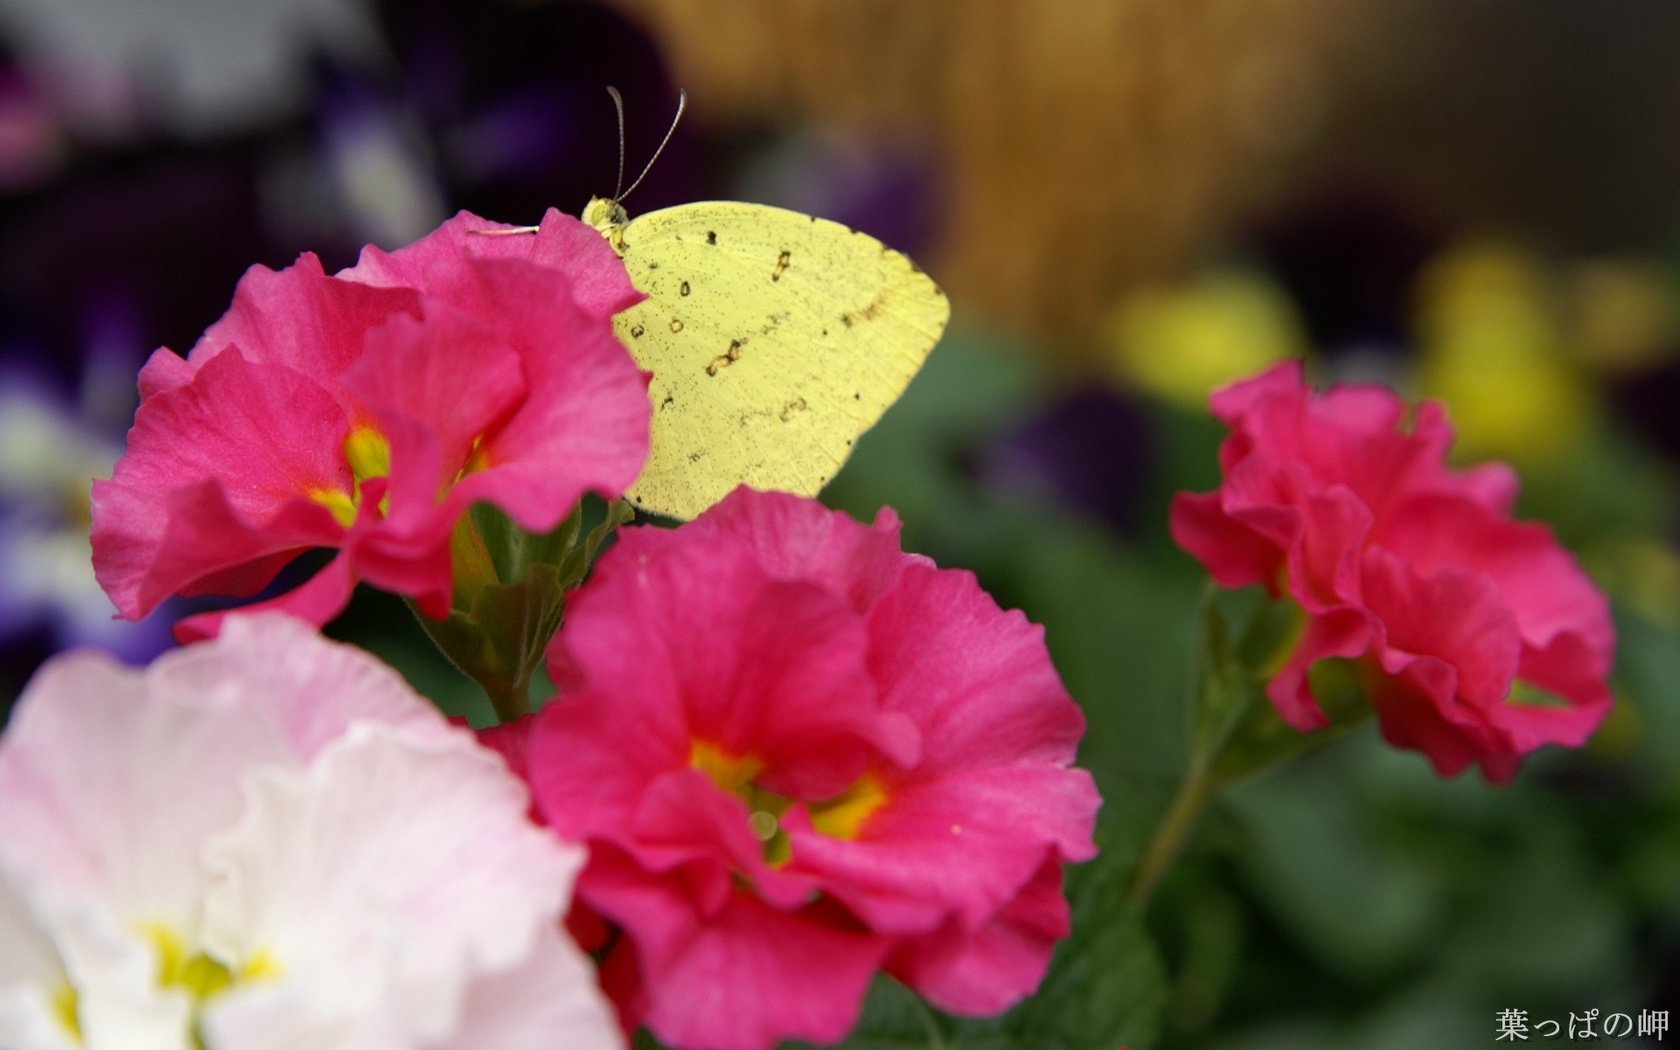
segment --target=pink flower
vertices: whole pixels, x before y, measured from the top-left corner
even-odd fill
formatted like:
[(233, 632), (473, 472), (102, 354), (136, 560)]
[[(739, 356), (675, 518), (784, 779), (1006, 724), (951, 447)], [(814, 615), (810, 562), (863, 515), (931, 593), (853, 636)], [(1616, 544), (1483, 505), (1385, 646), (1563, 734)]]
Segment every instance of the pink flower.
[(561, 836), (588, 842), (592, 857), (579, 884), (579, 898), (629, 940), (605, 964), (606, 983), (629, 1015), (675, 1046), (759, 1050), (787, 1037), (836, 1041), (852, 1026), (873, 973), (882, 967), (945, 1009), (970, 1015), (999, 1012), (1036, 988), (1070, 919), (1061, 888), (1062, 864), (1090, 858), (1098, 797), (1088, 773), (1070, 767), (1084, 723), (1050, 663), (1039, 628), (995, 605), (967, 572), (945, 571), (898, 549), (898, 521), (887, 511), (870, 528), (801, 498), (740, 489), (687, 526), (627, 529), (574, 600), (548, 655), (561, 696), (534, 720), (524, 754), (539, 810)]
[[(548, 531), (560, 522), (586, 490), (616, 497), (637, 474), (647, 453), (649, 409), (643, 376), (613, 335), (609, 317), (638, 299), (618, 258), (592, 228), (551, 211), (535, 236), (487, 236), (477, 232), (501, 227), (463, 212), (416, 244), (390, 254), (368, 247), (357, 266), (329, 277), (312, 254), (280, 272), (254, 266), (241, 281), (231, 308), (183, 359), (165, 348), (155, 352), (139, 376), (142, 398), (124, 455), (110, 480), (95, 482), (92, 538), (96, 575), (124, 617), (139, 618), (171, 594), (253, 594), (299, 553), (310, 547), (336, 547), (340, 554), (313, 579), (273, 603), (319, 625), (342, 609), (357, 579), (414, 597), (430, 616), (446, 616), (452, 599), (451, 534), (470, 503), (492, 502), (529, 531)], [(186, 622), (186, 635), (214, 634), (218, 616)]]
[(1440, 405), (1424, 402), (1407, 425), (1402, 400), (1381, 386), (1343, 386), (1315, 395), (1292, 362), (1221, 390), (1212, 398), (1213, 413), (1232, 428), (1220, 451), (1225, 483), (1212, 494), (1180, 493), (1172, 507), (1172, 535), (1226, 587), (1261, 584), (1298, 602), (1307, 618), (1303, 634), (1267, 691), (1285, 721), (1306, 731), (1327, 723), (1307, 677), (1314, 664), (1327, 659), (1351, 660), (1390, 743), (1426, 752), (1440, 774), (1454, 775), (1476, 762), (1491, 781), (1509, 780), (1526, 754), (1546, 743), (1580, 746), (1608, 714), (1614, 635), (1606, 600), (1544, 525), (1512, 520), (1517, 479), (1502, 463), (1455, 472), (1444, 463), (1453, 435)]
[(584, 852), (529, 822), (527, 791), (501, 760), (411, 691), (398, 674), (356, 649), (332, 643), (288, 616), (230, 616), (219, 639), (167, 654), (142, 673), (87, 652), (62, 656), (45, 666), (26, 690), (0, 743), (0, 1045), (12, 1050), (387, 1048), (391, 1050), (523, 1050), (539, 1046), (615, 1049), (623, 1043), (590, 964), (559, 929)]

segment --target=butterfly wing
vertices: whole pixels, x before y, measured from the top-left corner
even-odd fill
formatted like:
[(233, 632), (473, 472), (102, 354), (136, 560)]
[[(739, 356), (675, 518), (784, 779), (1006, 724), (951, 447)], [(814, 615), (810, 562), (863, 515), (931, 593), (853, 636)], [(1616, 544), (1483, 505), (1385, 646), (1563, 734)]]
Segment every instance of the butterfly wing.
[(941, 335), (950, 312), (945, 294), (908, 257), (838, 223), (766, 205), (703, 201), (638, 216), (616, 232), (631, 280), (649, 298), (614, 318), (616, 331), (641, 366), (652, 373), (652, 453), (629, 498), (641, 508), (686, 520), (695, 516), (740, 484), (813, 496), (841, 468), (857, 439), (899, 397)]

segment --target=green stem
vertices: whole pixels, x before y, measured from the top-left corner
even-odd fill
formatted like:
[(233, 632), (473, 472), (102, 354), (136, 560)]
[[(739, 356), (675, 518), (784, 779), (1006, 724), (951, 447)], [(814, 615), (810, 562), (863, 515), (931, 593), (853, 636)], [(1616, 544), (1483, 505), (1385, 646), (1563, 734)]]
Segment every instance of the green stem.
[(1192, 766), (1151, 837), (1127, 886), (1126, 893), (1128, 899), (1141, 906), (1147, 903), (1162, 878), (1175, 862), (1204, 809), (1220, 785), (1220, 780), (1212, 772), (1210, 762), (1198, 762)]

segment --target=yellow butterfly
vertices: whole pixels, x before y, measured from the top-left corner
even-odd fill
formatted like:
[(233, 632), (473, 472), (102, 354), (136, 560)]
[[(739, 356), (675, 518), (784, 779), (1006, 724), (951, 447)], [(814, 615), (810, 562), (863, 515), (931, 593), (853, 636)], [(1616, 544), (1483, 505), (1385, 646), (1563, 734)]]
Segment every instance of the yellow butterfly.
[(581, 217), (605, 235), (627, 266), (631, 282), (648, 298), (614, 317), (615, 330), (641, 367), (653, 373), (651, 453), (643, 473), (626, 495), (643, 510), (682, 519), (693, 518), (741, 484), (814, 496), (840, 468), (858, 439), (896, 401), (939, 339), (949, 318), (949, 303), (942, 290), (905, 255), (839, 223), (783, 209), (741, 202), (698, 202), (630, 218), (616, 199), (594, 198)]

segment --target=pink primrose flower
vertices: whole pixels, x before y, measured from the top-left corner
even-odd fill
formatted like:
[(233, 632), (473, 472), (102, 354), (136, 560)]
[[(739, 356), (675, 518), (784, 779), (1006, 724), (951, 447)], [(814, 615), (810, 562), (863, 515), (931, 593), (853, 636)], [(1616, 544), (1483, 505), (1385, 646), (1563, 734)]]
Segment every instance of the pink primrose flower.
[[(369, 246), (356, 267), (329, 276), (311, 253), (281, 272), (255, 266), (241, 279), (232, 306), (184, 359), (165, 348), (155, 352), (140, 374), (141, 405), (111, 480), (94, 482), (92, 539), (95, 574), (124, 617), (139, 618), (172, 594), (254, 594), (301, 551), (314, 547), (338, 548), (338, 556), (310, 581), (271, 603), (319, 625), (338, 613), (358, 579), (413, 597), (429, 616), (446, 616), (452, 599), (451, 536), (468, 505), (483, 501), (499, 506), (525, 529), (544, 532), (560, 522), (586, 490), (615, 498), (638, 474), (648, 448), (647, 380), (612, 334), (610, 316), (639, 299), (616, 255), (595, 230), (551, 210), (535, 236), (487, 236), (477, 231), (504, 228), (463, 212), (414, 245), (389, 253)], [(184, 637), (214, 634), (219, 615), (185, 621)]]
[(897, 519), (887, 510), (869, 527), (803, 498), (741, 489), (686, 526), (627, 529), (574, 600), (548, 654), (560, 697), (529, 722), (527, 741), (499, 745), (523, 756), (539, 811), (561, 836), (587, 842), (592, 856), (578, 886), (580, 900), (624, 935), (603, 966), (604, 982), (631, 1024), (643, 1022), (674, 1047), (760, 1050), (789, 1037), (834, 1042), (851, 1029), (872, 974), (883, 968), (944, 1009), (973, 1016), (999, 1012), (1036, 988), (1069, 921), (1061, 868), (1094, 855), (1093, 826), (1100, 800), (1088, 773), (1071, 767), (1085, 722), (1051, 665), (1039, 626), (997, 606), (968, 572), (943, 570), (899, 548)]
[(29, 684), (0, 743), (0, 1045), (10, 1050), (287, 1050), (304, 1046), (332, 1050), (527, 1050), (532, 1047), (617, 1048), (623, 1040), (589, 962), (559, 928), (584, 851), (530, 822), (523, 782), (379, 662), (284, 615), (230, 616), (217, 640), (166, 654), (142, 672), (87, 652), (56, 657)]
[(1261, 584), (1298, 602), (1306, 618), (1303, 633), (1267, 690), (1282, 718), (1302, 731), (1327, 724), (1307, 675), (1319, 660), (1350, 660), (1391, 744), (1424, 752), (1444, 777), (1477, 763), (1491, 781), (1513, 777), (1524, 755), (1547, 743), (1580, 746), (1609, 713), (1614, 634), (1606, 600), (1544, 525), (1512, 520), (1517, 480), (1503, 463), (1456, 471), (1444, 463), (1453, 435), (1441, 405), (1424, 402), (1407, 423), (1404, 403), (1388, 389), (1372, 385), (1340, 386), (1317, 394), (1302, 381), (1299, 363), (1288, 363), (1214, 393), (1212, 410), (1231, 430), (1220, 451), (1224, 483), (1212, 493), (1179, 493), (1172, 506), (1172, 535), (1225, 587)]

